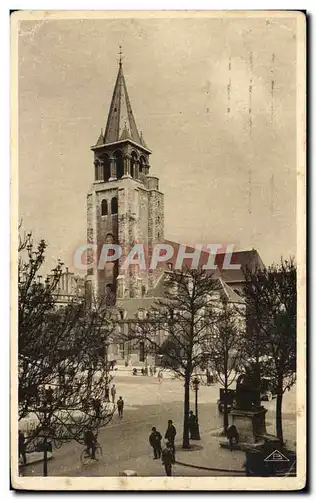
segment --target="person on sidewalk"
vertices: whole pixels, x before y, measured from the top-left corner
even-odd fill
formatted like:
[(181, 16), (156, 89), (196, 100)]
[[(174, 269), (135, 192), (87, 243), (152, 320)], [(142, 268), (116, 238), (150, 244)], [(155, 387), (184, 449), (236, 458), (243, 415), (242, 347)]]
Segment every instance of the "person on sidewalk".
[(108, 402), (110, 401), (109, 394), (109, 387), (110, 386), (106, 385), (105, 390), (105, 401)]
[(167, 477), (168, 476), (172, 476), (172, 465), (174, 462), (174, 456), (172, 448), (172, 444), (168, 441), (165, 448), (162, 451), (162, 464), (164, 465)]
[(116, 388), (114, 383), (111, 388), (111, 393), (112, 401), (113, 405), (115, 402), (116, 392)]
[(176, 429), (174, 425), (172, 420), (168, 420), (168, 426), (165, 435), (165, 439), (169, 441), (172, 447), (172, 450), (175, 457), (175, 443)]
[(121, 419), (123, 416), (124, 400), (123, 401), (122, 396), (120, 396), (117, 402), (118, 415)]
[(53, 402), (53, 391), (50, 385), (49, 388), (45, 391), (46, 401), (48, 404), (52, 404)]
[(154, 459), (159, 459), (161, 456), (161, 444), (162, 436), (160, 432), (156, 430), (156, 427), (152, 427), (152, 431), (149, 437), (149, 442), (154, 452)]
[(190, 439), (196, 439), (197, 430), (197, 426), (196, 417), (191, 409), (189, 413), (188, 423), (189, 425)]
[(99, 419), (101, 418), (101, 401), (98, 399), (93, 399), (92, 402), (93, 410), (94, 408), (96, 418)]
[[(88, 430), (85, 431), (84, 436), (84, 443), (90, 456), (91, 456), (91, 459), (95, 459), (95, 453), (97, 440), (95, 436), (92, 431), (88, 429)], [(91, 449), (91, 454), (90, 452)]]
[(23, 432), (19, 430), (18, 437), (18, 443), (19, 453), (19, 457), (22, 457), (22, 463), (25, 465), (27, 461), (26, 458), (26, 449), (25, 440), (25, 436)]

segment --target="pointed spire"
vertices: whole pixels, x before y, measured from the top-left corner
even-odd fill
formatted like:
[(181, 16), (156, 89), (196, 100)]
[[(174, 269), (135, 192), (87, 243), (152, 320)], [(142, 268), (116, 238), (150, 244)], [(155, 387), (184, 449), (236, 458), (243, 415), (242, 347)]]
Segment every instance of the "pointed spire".
[(127, 124), (125, 120), (124, 128), (122, 133), (120, 137), (120, 140), (124, 140), (131, 139), (128, 128), (127, 129)]
[(104, 141), (103, 130), (101, 127), (101, 132), (99, 137), (96, 143), (96, 146), (99, 146), (104, 144)]
[(122, 52), (120, 46), (119, 59), (119, 68), (114, 90), (110, 107), (104, 138), (104, 143), (110, 143), (122, 140), (123, 136), (141, 145), (142, 145), (141, 140), (133, 114), (128, 94), (122, 66)]
[(143, 136), (143, 132), (141, 130), (140, 135), (140, 141), (141, 145), (145, 147), (146, 149), (147, 147), (147, 146), (144, 140)]

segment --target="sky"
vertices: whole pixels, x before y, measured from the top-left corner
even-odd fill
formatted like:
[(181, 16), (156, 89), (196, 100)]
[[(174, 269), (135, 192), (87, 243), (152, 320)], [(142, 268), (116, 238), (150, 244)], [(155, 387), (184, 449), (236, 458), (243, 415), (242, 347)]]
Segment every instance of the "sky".
[(165, 196), (165, 238), (190, 245), (197, 243), (235, 244), (236, 249), (257, 249), (265, 265), (296, 254), (296, 49), (296, 18), (169, 18), (166, 12), (166, 18), (89, 19), (30, 21), (21, 21), (19, 28), (18, 64), (19, 174), (19, 213), (25, 229), (33, 231), (35, 240), (43, 238), (48, 242), (47, 265), (52, 267), (58, 257), (71, 269), (74, 250), (86, 242), (86, 195), (90, 188), (94, 174), (92, 146), (105, 126), (118, 69), (118, 47), (122, 44), (124, 73), (136, 123), (152, 153), (150, 161), (152, 174), (160, 177), (160, 187)]

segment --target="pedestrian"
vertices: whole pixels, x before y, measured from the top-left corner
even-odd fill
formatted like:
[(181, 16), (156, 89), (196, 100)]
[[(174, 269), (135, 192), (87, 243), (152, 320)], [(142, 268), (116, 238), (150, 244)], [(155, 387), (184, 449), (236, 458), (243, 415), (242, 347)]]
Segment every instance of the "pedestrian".
[(162, 383), (163, 376), (162, 371), (159, 371), (158, 374), (157, 379), (158, 377), (158, 382), (161, 383)]
[(154, 459), (157, 459), (161, 457), (161, 444), (162, 436), (160, 432), (156, 430), (156, 427), (152, 427), (152, 431), (149, 437), (149, 442), (154, 452)]
[[(88, 430), (85, 431), (84, 436), (84, 443), (91, 458), (91, 459), (95, 459), (95, 452), (96, 448), (97, 440), (95, 436), (92, 431), (88, 429)], [(91, 454), (90, 452), (91, 449)]]
[(150, 373), (150, 376), (153, 376), (153, 369), (151, 365), (149, 369)]
[(46, 401), (48, 404), (52, 404), (53, 400), (53, 391), (50, 385), (49, 388), (45, 391)]
[(162, 464), (164, 465), (167, 477), (172, 475), (172, 465), (174, 462), (174, 456), (172, 448), (172, 444), (168, 441), (165, 448), (162, 451)]
[(106, 385), (105, 390), (105, 401), (108, 402), (109, 402), (109, 389), (108, 385)]
[(122, 396), (120, 396), (117, 402), (117, 406), (118, 412), (119, 417), (122, 418), (123, 416), (124, 400), (123, 401)]
[(156, 375), (157, 370), (156, 366), (154, 366), (153, 371), (154, 375)]
[(165, 435), (165, 439), (167, 439), (170, 443), (175, 457), (175, 443), (176, 429), (174, 425), (172, 420), (168, 420), (168, 426)]
[(229, 441), (230, 446), (230, 450), (233, 451), (233, 450), (238, 443), (239, 441), (239, 434), (235, 425), (230, 425), (227, 430), (227, 438)]
[(114, 404), (115, 402), (116, 393), (116, 389), (115, 384), (113, 384), (111, 390), (112, 403)]
[(190, 439), (194, 439), (196, 438), (196, 434), (197, 426), (196, 417), (193, 412), (192, 409), (189, 413), (188, 423), (190, 435)]
[(98, 399), (93, 399), (92, 403), (95, 413), (96, 418), (99, 419), (101, 416), (101, 401)]
[(26, 449), (25, 440), (25, 436), (23, 432), (19, 430), (18, 437), (18, 441), (19, 457), (22, 457), (22, 463), (25, 464), (26, 464), (27, 461), (26, 456)]

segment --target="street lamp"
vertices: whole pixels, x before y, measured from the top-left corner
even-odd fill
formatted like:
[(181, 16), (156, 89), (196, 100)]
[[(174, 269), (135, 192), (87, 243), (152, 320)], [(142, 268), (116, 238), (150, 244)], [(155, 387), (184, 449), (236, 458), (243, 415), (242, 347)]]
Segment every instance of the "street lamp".
[(195, 377), (192, 382), (194, 391), (195, 393), (195, 406), (196, 424), (196, 439), (198, 440), (202, 439), (200, 437), (199, 427), (198, 416), (198, 393), (200, 381), (199, 380), (197, 377)]

